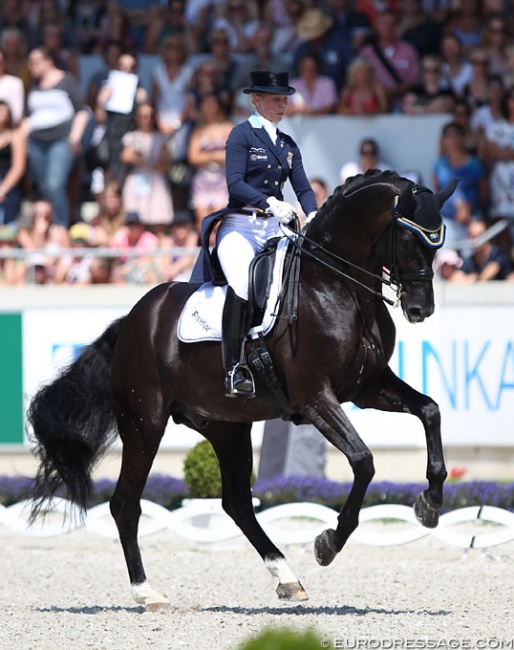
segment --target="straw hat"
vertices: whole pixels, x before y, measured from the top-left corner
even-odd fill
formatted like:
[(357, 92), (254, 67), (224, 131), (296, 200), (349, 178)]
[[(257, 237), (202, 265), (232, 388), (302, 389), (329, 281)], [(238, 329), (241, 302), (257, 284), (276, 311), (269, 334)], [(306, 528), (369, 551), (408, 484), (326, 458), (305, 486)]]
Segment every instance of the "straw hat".
[(306, 11), (300, 19), (297, 24), (296, 30), (299, 37), (306, 40), (313, 40), (325, 34), (333, 25), (333, 19), (318, 8), (314, 8)]

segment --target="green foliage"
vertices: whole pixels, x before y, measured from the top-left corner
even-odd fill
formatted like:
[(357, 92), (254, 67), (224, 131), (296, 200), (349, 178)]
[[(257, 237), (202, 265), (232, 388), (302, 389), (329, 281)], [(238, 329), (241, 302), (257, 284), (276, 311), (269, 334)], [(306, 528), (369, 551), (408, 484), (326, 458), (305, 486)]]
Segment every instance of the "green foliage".
[(204, 440), (193, 447), (187, 455), (184, 461), (184, 480), (190, 491), (190, 497), (195, 498), (220, 498), (222, 493), (221, 475), (217, 458), (210, 441)]
[(269, 629), (239, 646), (239, 650), (320, 650), (321, 645), (321, 637), (316, 635), (313, 631), (297, 632), (285, 628), (280, 629)]

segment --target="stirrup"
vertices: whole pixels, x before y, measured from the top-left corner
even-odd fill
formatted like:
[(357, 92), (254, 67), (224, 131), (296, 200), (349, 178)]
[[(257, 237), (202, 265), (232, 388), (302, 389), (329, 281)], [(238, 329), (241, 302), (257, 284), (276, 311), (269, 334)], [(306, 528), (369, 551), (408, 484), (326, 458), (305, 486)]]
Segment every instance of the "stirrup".
[[(227, 371), (225, 382), (225, 397), (236, 397), (255, 398), (255, 385), (253, 376), (249, 368), (246, 364), (239, 362)], [(238, 373), (242, 376), (243, 381), (239, 382), (239, 386), (235, 385), (235, 380)]]

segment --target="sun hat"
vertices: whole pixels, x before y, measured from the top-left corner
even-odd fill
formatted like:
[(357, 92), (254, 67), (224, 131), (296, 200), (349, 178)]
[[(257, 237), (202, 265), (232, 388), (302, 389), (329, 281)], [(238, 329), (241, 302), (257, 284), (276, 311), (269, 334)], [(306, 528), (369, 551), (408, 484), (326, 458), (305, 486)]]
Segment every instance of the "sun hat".
[(251, 86), (243, 88), (243, 93), (249, 94), (252, 93), (265, 93), (285, 95), (293, 95), (297, 90), (289, 85), (289, 76), (288, 72), (275, 73), (268, 71), (250, 71), (251, 82)]
[(69, 231), (69, 235), (72, 242), (79, 243), (83, 243), (87, 244), (89, 241), (89, 226), (84, 223), (76, 223), (70, 227)]
[(434, 262), (433, 266), (436, 271), (438, 270), (445, 264), (459, 268), (462, 266), (463, 262), (462, 258), (459, 256), (458, 252), (453, 249), (444, 249), (444, 248), (437, 252)]
[(307, 10), (297, 22), (296, 30), (299, 37), (306, 40), (313, 40), (325, 34), (333, 25), (333, 19), (319, 8), (313, 8)]

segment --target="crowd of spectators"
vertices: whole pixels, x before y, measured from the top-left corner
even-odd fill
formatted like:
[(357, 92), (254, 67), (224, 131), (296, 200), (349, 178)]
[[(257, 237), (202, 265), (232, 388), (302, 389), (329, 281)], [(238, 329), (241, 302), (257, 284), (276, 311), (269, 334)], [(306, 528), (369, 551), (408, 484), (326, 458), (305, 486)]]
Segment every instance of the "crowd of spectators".
[[(511, 279), (514, 248), (514, 3), (510, 0), (76, 0), (3, 0), (0, 4), (0, 250), (14, 253), (0, 258), (0, 283), (52, 283), (157, 282), (189, 277), (202, 218), (226, 203), (224, 146), (233, 123), (253, 110), (243, 89), (252, 70), (288, 71), (296, 93), (290, 101), (290, 114), (333, 115), (338, 119), (381, 114), (411, 115), (440, 113), (448, 116), (440, 137), (440, 155), (426, 184), (436, 189), (454, 177), (462, 178), (458, 191), (443, 213), (448, 229), (448, 242), (436, 264), (442, 279), (459, 282), (481, 279)], [(353, 169), (387, 166), (379, 157), (379, 143), (371, 135), (363, 142)], [(155, 56), (150, 82), (145, 89), (138, 71), (139, 55)], [(90, 71), (78, 62), (87, 55), (101, 57), (103, 69)], [(486, 241), (489, 225), (503, 223), (493, 242)], [(476, 269), (492, 256), (495, 263), (485, 274)], [(188, 249), (188, 254), (175, 254), (180, 246)], [(445, 271), (451, 259), (456, 273)], [(322, 178), (314, 181), (329, 192)], [(341, 169), (341, 182), (351, 172)]]

